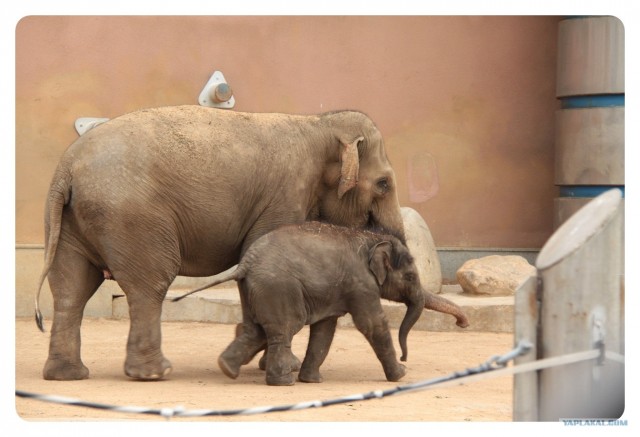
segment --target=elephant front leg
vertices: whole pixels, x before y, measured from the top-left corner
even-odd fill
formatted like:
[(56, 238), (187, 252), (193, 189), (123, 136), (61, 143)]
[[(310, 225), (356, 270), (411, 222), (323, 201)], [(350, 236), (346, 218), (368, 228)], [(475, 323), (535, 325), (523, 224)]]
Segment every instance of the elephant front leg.
[(358, 330), (365, 336), (372, 347), (383, 367), (387, 381), (398, 381), (406, 374), (406, 370), (405, 366), (398, 362), (391, 335), (388, 326), (388, 322), (378, 299), (375, 303), (373, 301), (366, 310), (352, 312), (353, 321)]
[(168, 375), (172, 369), (170, 361), (165, 358), (161, 350), (161, 315), (162, 295), (157, 299), (148, 299), (142, 293), (127, 293), (127, 299), (129, 304), (130, 320), (130, 329), (127, 344), (127, 354), (124, 369), (126, 375), (134, 379), (147, 380), (156, 380), (161, 379)]
[(337, 323), (337, 317), (332, 317), (315, 323), (310, 326), (310, 335), (306, 354), (298, 376), (299, 381), (311, 383), (321, 383), (323, 379), (319, 371), (320, 367), (326, 358), (333, 339)]

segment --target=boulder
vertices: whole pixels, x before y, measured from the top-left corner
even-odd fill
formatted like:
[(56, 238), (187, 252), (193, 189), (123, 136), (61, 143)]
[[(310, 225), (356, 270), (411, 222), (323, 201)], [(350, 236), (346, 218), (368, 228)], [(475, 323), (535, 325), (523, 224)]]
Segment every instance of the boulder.
[(496, 255), (493, 255), (466, 261), (458, 270), (456, 275), (458, 282), (465, 293), (477, 295), (500, 296), (508, 296), (512, 295), (522, 282), (530, 276), (536, 274), (536, 268), (530, 264), (526, 259), (520, 256), (512, 255), (504, 256)]
[(421, 284), (427, 292), (436, 293), (440, 293), (442, 284), (442, 275), (439, 257), (432, 237), (429, 229), (426, 223), (419, 213), (413, 209), (408, 207), (402, 207), (401, 211), (405, 229), (405, 234), (407, 242), (407, 246), (415, 261), (419, 274)]

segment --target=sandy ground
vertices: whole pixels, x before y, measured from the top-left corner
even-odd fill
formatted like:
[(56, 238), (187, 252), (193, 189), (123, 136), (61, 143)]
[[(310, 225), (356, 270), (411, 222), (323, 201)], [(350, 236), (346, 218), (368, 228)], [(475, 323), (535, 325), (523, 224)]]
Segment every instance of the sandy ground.
[[(321, 369), (325, 382), (318, 384), (297, 383), (289, 387), (272, 387), (265, 384), (264, 373), (257, 368), (257, 359), (245, 366), (236, 381), (225, 377), (216, 365), (217, 357), (233, 338), (234, 326), (221, 324), (164, 322), (163, 327), (163, 352), (173, 363), (173, 372), (163, 381), (145, 382), (130, 380), (123, 372), (128, 321), (100, 319), (85, 319), (83, 326), (83, 360), (92, 373), (89, 380), (63, 382), (42, 380), (41, 371), (47, 355), (49, 334), (40, 334), (31, 318), (16, 319), (16, 390), (78, 398), (86, 401), (125, 406), (131, 405), (155, 408), (215, 409), (220, 410), (298, 403), (302, 401), (325, 400), (352, 394), (389, 389), (396, 386), (451, 374), (455, 371), (477, 366), (493, 355), (506, 352), (512, 348), (512, 335), (487, 333), (441, 333), (412, 330), (408, 339), (409, 355), (407, 375), (398, 383), (387, 382), (380, 364), (363, 336), (357, 330), (342, 328), (337, 331), (330, 353)], [(396, 396), (299, 411), (237, 416), (197, 418), (171, 418), (176, 422), (192, 421), (327, 422), (414, 422), (421, 421), (454, 422), (480, 421), (484, 422), (511, 421), (512, 409), (512, 377), (505, 376), (443, 388), (434, 388)], [(25, 421), (166, 421), (161, 416), (130, 414), (57, 404), (16, 397), (16, 412)], [(293, 350), (301, 359), (304, 355), (309, 331), (306, 327), (294, 340)], [(45, 320), (49, 328), (52, 320)]]

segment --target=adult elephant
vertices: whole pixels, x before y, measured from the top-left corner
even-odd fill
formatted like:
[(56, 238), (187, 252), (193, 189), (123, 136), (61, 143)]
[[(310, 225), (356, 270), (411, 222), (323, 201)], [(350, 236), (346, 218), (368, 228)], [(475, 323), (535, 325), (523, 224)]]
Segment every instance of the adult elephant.
[[(176, 276), (210, 276), (232, 267), (255, 239), (280, 226), (312, 219), (359, 228), (379, 228), (404, 240), (403, 222), (397, 197), (395, 176), (387, 158), (381, 133), (365, 114), (349, 110), (312, 116), (240, 113), (193, 106), (180, 106), (140, 110), (111, 120), (85, 133), (66, 150), (55, 172), (45, 205), (45, 261), (37, 295), (47, 276), (55, 303), (48, 358), (43, 369), (44, 379), (71, 380), (88, 378), (89, 372), (80, 357), (80, 325), (86, 303), (106, 277), (115, 279), (126, 295), (131, 316), (124, 372), (135, 379), (159, 379), (170, 373), (171, 365), (161, 351), (161, 307), (169, 286)], [(36, 295), (36, 318), (42, 330), (42, 320)]]

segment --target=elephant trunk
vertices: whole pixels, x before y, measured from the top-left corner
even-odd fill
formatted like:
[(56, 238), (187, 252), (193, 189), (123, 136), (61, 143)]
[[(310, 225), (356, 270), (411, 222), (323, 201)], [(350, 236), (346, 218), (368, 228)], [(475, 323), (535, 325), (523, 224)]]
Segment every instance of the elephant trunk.
[(425, 293), (419, 288), (416, 293), (407, 300), (407, 310), (399, 329), (399, 342), (402, 354), (400, 361), (406, 361), (408, 353), (407, 350), (407, 337), (409, 332), (421, 315), (425, 304)]
[(389, 198), (385, 200), (384, 208), (378, 206), (373, 209), (369, 218), (368, 228), (383, 233), (387, 233), (392, 235), (399, 239), (402, 243), (406, 245), (406, 239), (404, 223), (402, 216), (399, 202), (395, 193), (389, 193)]
[(460, 307), (454, 303), (440, 296), (424, 291), (425, 301), (424, 308), (452, 315), (457, 318), (456, 325), (462, 328), (468, 327), (469, 323), (467, 318)]

